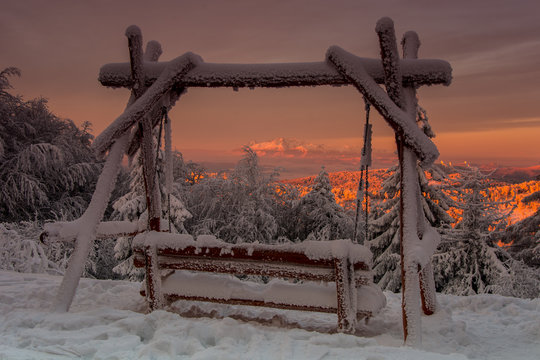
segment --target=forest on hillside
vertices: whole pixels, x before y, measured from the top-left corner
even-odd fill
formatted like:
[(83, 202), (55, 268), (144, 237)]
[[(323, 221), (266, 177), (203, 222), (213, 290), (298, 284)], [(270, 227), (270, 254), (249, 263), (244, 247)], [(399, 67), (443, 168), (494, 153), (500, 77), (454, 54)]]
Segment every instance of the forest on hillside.
[[(78, 218), (88, 205), (103, 164), (94, 156), (90, 123), (77, 127), (72, 120), (59, 118), (50, 111), (44, 99), (25, 100), (10, 93), (9, 77), (20, 75), (18, 69), (8, 68), (0, 72), (0, 265), (4, 269), (25, 272), (63, 273), (74, 243), (42, 234), (44, 224), (55, 221), (68, 221)], [(490, 293), (529, 298), (539, 297), (540, 290), (540, 180), (509, 184), (490, 178), (490, 173), (471, 166), (456, 166), (437, 164), (427, 169), (418, 168), (426, 218), (442, 236), (442, 242), (433, 258), (437, 291), (461, 295)], [(278, 243), (353, 238), (356, 219), (357, 173), (328, 174), (323, 168), (316, 177), (291, 181), (278, 181), (277, 173), (263, 172), (256, 152), (245, 146), (243, 157), (231, 172), (217, 174), (208, 172), (201, 165), (184, 160), (181, 153), (175, 152), (173, 162), (174, 186), (170, 198), (162, 200), (162, 217), (171, 231), (196, 235), (211, 234), (229, 243), (254, 242), (271, 244)], [(363, 229), (354, 240), (362, 243), (372, 251), (375, 281), (385, 290), (400, 291), (398, 215), (399, 171), (394, 169), (370, 171), (369, 209), (358, 217), (359, 228)], [(103, 220), (145, 221), (146, 209), (141, 166), (137, 152), (129, 160), (129, 165), (123, 168)], [(86, 266), (85, 276), (97, 278), (141, 280), (142, 273), (132, 266), (131, 237), (98, 239)], [(161, 154), (158, 158), (158, 174), (164, 166)], [(164, 175), (159, 180), (164, 187)]]

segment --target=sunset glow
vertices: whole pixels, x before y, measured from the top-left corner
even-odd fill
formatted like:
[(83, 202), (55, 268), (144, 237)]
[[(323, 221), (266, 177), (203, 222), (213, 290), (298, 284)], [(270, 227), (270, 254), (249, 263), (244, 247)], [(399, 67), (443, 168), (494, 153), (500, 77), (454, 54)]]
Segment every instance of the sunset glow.
[[(0, 18), (3, 27), (0, 45), (4, 50), (0, 67), (15, 66), (22, 70), (22, 77), (13, 79), (14, 92), (27, 98), (48, 97), (51, 109), (60, 116), (70, 118), (79, 124), (90, 120), (96, 136), (122, 112), (129, 95), (128, 91), (103, 88), (96, 80), (99, 68), (106, 63), (129, 61), (124, 30), (133, 23), (140, 27), (145, 41), (157, 39), (163, 46), (162, 60), (169, 60), (187, 51), (198, 53), (208, 62), (247, 63), (322, 61), (329, 46), (338, 45), (359, 56), (377, 58), (379, 51), (374, 27), (377, 19), (383, 16), (393, 17), (398, 37), (408, 30), (415, 29), (422, 40), (419, 57), (445, 59), (453, 66), (453, 81), (449, 87), (433, 86), (419, 89), (419, 99), (437, 136), (434, 140), (444, 161), (496, 164), (500, 166), (539, 166), (540, 152), (537, 138), (540, 131), (540, 69), (536, 61), (540, 57), (538, 12), (540, 4), (530, 1), (497, 3), (457, 1), (428, 6), (424, 3), (364, 3), (353, 0), (272, 2), (166, 1), (149, 4), (141, 1), (85, 2), (31, 0), (23, 2), (9, 0), (4, 2)], [(240, 157), (242, 146), (252, 145), (259, 154), (263, 167), (281, 167), (284, 178), (315, 174), (323, 164), (331, 171), (358, 169), (365, 113), (361, 95), (353, 87), (257, 89), (190, 89), (171, 112), (174, 145), (188, 159), (205, 164), (211, 170), (230, 169)], [(379, 115), (372, 112), (374, 128), (374, 167), (390, 167), (396, 160), (392, 131)]]

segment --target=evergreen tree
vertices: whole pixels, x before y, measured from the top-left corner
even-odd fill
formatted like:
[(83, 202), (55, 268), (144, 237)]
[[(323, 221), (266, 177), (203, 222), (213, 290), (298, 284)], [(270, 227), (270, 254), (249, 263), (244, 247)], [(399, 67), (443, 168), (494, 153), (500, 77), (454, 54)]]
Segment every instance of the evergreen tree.
[(335, 197), (333, 193), (328, 174), (323, 168), (313, 182), (310, 192), (300, 199), (296, 208), (297, 222), (295, 238), (301, 240), (332, 240), (346, 238), (351, 238), (353, 230), (353, 219), (347, 215), (342, 207), (336, 203)]
[(82, 214), (88, 203), (101, 167), (97, 162), (90, 147), (92, 136), (89, 132), (90, 124), (86, 123), (79, 129), (71, 120), (58, 118), (50, 112), (45, 99), (35, 99), (27, 102), (6, 92), (10, 87), (8, 76), (21, 75), (17, 68), (8, 68), (0, 72), (0, 218), (6, 221), (61, 219), (70, 220)]
[[(369, 224), (371, 239), (367, 244), (373, 253), (374, 261), (373, 265), (374, 281), (383, 289), (398, 292), (401, 288), (401, 273), (400, 262), (399, 215), (400, 169), (396, 166), (388, 170), (390, 174), (383, 183), (380, 196), (384, 200), (372, 209)], [(429, 223), (440, 231), (456, 221), (446, 212), (449, 208), (455, 206), (455, 202), (442, 191), (448, 186), (448, 179), (444, 166), (435, 164), (425, 171), (421, 167), (417, 166), (418, 177), (422, 194), (422, 202), (425, 216)]]
[[(513, 258), (524, 262), (526, 265), (536, 269), (540, 269), (540, 208), (534, 214), (508, 227), (500, 239), (502, 243), (508, 244), (505, 248)], [(540, 201), (540, 190), (522, 199), (522, 203), (530, 203), (536, 201)]]
[(383, 290), (388, 290), (396, 292), (400, 290), (401, 286), (400, 253), (399, 224), (399, 188), (400, 178), (398, 167), (393, 167), (386, 172), (391, 173), (382, 184), (381, 194), (384, 199), (379, 205), (374, 207), (370, 215), (369, 228), (372, 239), (365, 243), (371, 250), (373, 254), (373, 264), (374, 282), (378, 284)]
[[(112, 219), (119, 220), (135, 221), (139, 222), (139, 228), (144, 229), (148, 218), (146, 204), (146, 198), (142, 165), (142, 160), (138, 151), (134, 156), (130, 166), (129, 187), (129, 191), (117, 199), (113, 204), (113, 210)], [(181, 233), (185, 232), (183, 222), (191, 216), (177, 192), (173, 192), (170, 197), (170, 203), (165, 197), (164, 185), (165, 181), (163, 175), (158, 175), (159, 185), (161, 190), (162, 218), (161, 225), (162, 229), (169, 230), (174, 233)], [(115, 273), (133, 280), (141, 280), (144, 274), (144, 270), (136, 268), (133, 266), (132, 237), (119, 237), (116, 241), (114, 248), (114, 257), (119, 262), (113, 269)], [(181, 176), (185, 175), (184, 164), (180, 153), (173, 153), (173, 173), (181, 177), (173, 180), (183, 182), (186, 180)], [(158, 174), (163, 174), (164, 161), (162, 156), (159, 156), (157, 166)]]
[(467, 295), (483, 293), (503, 293), (501, 285), (509, 274), (508, 268), (505, 264), (510, 258), (506, 252), (494, 244), (495, 235), (503, 228), (505, 219), (509, 216), (509, 212), (501, 213), (498, 208), (499, 202), (490, 201), (487, 190), (490, 185), (489, 179), (476, 168), (467, 167), (460, 169), (456, 169), (460, 175), (460, 182), (454, 191), (459, 200), (460, 206), (463, 212), (460, 220), (453, 229), (448, 230), (443, 236), (440, 250), (434, 257), (434, 268), (436, 287), (438, 291), (460, 295)]
[(258, 163), (258, 157), (252, 149), (244, 147), (245, 154), (229, 177), (224, 176), (206, 177), (191, 186), (187, 195), (189, 208), (193, 215), (192, 219), (185, 224), (189, 232), (195, 235), (202, 234), (212, 234), (225, 241), (233, 243), (244, 242), (256, 242), (267, 243), (275, 241), (278, 231), (278, 226), (275, 215), (275, 204), (276, 194), (275, 174), (267, 175), (263, 173)]

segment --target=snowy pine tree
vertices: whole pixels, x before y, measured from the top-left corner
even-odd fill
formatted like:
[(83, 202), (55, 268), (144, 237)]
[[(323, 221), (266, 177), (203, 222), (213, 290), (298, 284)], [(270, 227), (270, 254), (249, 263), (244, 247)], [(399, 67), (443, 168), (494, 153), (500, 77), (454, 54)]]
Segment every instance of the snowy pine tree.
[(231, 243), (246, 242), (256, 242), (267, 243), (275, 241), (278, 231), (278, 226), (275, 216), (275, 202), (276, 194), (275, 174), (268, 175), (263, 173), (259, 165), (256, 153), (248, 147), (244, 147), (245, 154), (229, 177), (223, 176), (205, 177), (191, 187), (187, 196), (189, 210), (193, 213), (193, 218), (185, 224), (193, 235), (204, 234), (212, 234), (219, 238)]
[(296, 220), (297, 221), (295, 239), (304, 240), (332, 240), (352, 237), (353, 227), (353, 219), (347, 215), (342, 207), (336, 203), (335, 197), (333, 193), (328, 174), (323, 168), (313, 182), (310, 192), (300, 199), (295, 210), (297, 215)]
[[(135, 221), (139, 222), (139, 228), (146, 228), (147, 217), (146, 202), (146, 198), (141, 158), (137, 151), (130, 166), (130, 178), (129, 191), (125, 194), (117, 199), (113, 204), (114, 211), (111, 217), (115, 220), (122, 220)], [(158, 175), (160, 190), (161, 188), (162, 219), (161, 224), (162, 230), (169, 230), (174, 233), (185, 232), (183, 222), (191, 216), (191, 215), (184, 205), (183, 201), (177, 196), (177, 192), (173, 192), (170, 197), (170, 202), (166, 199), (164, 190), (165, 182), (164, 175)], [(133, 253), (131, 247), (133, 237), (119, 237), (114, 247), (114, 256), (119, 262), (113, 270), (118, 274), (133, 280), (141, 280), (144, 274), (144, 269), (135, 268), (133, 264)], [(184, 171), (178, 168), (183, 167), (183, 161), (177, 152), (173, 155), (180, 158), (173, 161), (173, 174), (178, 174), (183, 175)], [(157, 166), (159, 174), (164, 174), (164, 166), (162, 156), (159, 156)], [(182, 177), (176, 181), (186, 181)]]
[(373, 254), (373, 264), (374, 282), (378, 284), (383, 290), (388, 290), (398, 292), (401, 288), (400, 252), (399, 223), (399, 184), (400, 178), (398, 167), (393, 167), (387, 171), (390, 175), (382, 184), (381, 195), (384, 199), (379, 205), (374, 207), (370, 215), (369, 226), (370, 235), (372, 239), (365, 243), (370, 247)]
[[(505, 248), (513, 258), (524, 262), (526, 265), (536, 269), (540, 269), (540, 208), (534, 214), (508, 227), (500, 237), (501, 243), (508, 244)], [(522, 203), (540, 202), (540, 191), (538, 191), (522, 199)]]
[(502, 293), (500, 286), (504, 278), (509, 275), (508, 269), (504, 264), (509, 258), (507, 253), (494, 244), (494, 234), (500, 231), (504, 224), (504, 220), (509, 216), (509, 212), (501, 213), (498, 209), (499, 203), (491, 201), (486, 190), (490, 185), (489, 179), (476, 168), (469, 167), (456, 169), (461, 176), (461, 181), (454, 191), (459, 200), (462, 211), (461, 218), (454, 228), (447, 231), (443, 236), (439, 251), (434, 256), (434, 268), (436, 287), (438, 291), (460, 295), (469, 295), (483, 293)]
[[(141, 218), (146, 209), (146, 203), (142, 170), (142, 166), (140, 162), (140, 157), (137, 155), (130, 165), (129, 187), (129, 191), (114, 202), (112, 206), (114, 211), (111, 217), (114, 220), (140, 221), (144, 224), (146, 223), (145, 218)], [(114, 248), (114, 256), (118, 263), (114, 268), (114, 272), (131, 280), (141, 280), (144, 276), (144, 270), (135, 268), (133, 264), (133, 254), (131, 245), (133, 237), (119, 237), (116, 241)]]
[[(383, 289), (398, 292), (401, 288), (399, 221), (399, 201), (400, 173), (399, 168), (396, 166), (388, 170), (390, 174), (383, 183), (380, 195), (384, 200), (371, 211), (369, 224), (371, 239), (368, 243), (374, 257), (373, 269), (374, 273), (374, 281)], [(422, 202), (425, 216), (429, 223), (434, 227), (440, 230), (448, 227), (456, 221), (446, 211), (455, 205), (454, 201), (444, 193), (448, 181), (444, 167), (440, 165), (435, 164), (426, 171), (417, 165), (418, 177), (422, 194)]]

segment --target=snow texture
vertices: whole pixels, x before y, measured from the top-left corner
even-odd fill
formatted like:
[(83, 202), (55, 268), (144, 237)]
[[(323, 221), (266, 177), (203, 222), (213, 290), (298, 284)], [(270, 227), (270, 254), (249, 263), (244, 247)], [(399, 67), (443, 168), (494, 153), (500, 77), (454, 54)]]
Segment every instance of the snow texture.
[(421, 239), (417, 236), (413, 236), (407, 244), (405, 252), (405, 257), (410, 263), (410, 265), (416, 264), (423, 267), (431, 262), (431, 259), (437, 248), (440, 242), (441, 238), (440, 234), (433, 227), (426, 223), (425, 231)]
[(428, 165), (434, 162), (438, 158), (439, 153), (433, 142), (418, 127), (415, 121), (410, 121), (410, 115), (401, 110), (388, 96), (386, 92), (381, 88), (367, 72), (357, 57), (336, 46), (332, 46), (327, 53), (327, 58), (330, 63), (334, 65), (339, 72), (352, 81), (357, 88), (379, 112), (392, 127), (403, 132), (406, 144), (414, 150), (422, 161), (424, 165)]
[(387, 17), (383, 17), (377, 21), (375, 30), (379, 38), (379, 42), (382, 62), (385, 75), (385, 80), (384, 82), (387, 93), (389, 97), (398, 107), (403, 108), (402, 87), (402, 78), (399, 54), (397, 46), (393, 21)]
[(372, 255), (367, 247), (357, 244), (352, 243), (349, 239), (326, 241), (304, 241), (300, 243), (282, 244), (276, 244), (272, 245), (252, 243), (234, 244), (227, 243), (218, 239), (210, 235), (198, 235), (196, 242), (191, 235), (185, 234), (176, 234), (157, 232), (139, 233), (133, 241), (133, 246), (139, 248), (154, 244), (159, 248), (168, 248), (180, 250), (184, 249), (189, 246), (200, 247), (214, 247), (221, 248), (221, 253), (231, 253), (234, 248), (245, 248), (248, 254), (256, 250), (274, 250), (298, 253), (303, 253), (310, 259), (315, 260), (340, 258), (347, 259), (352, 263), (363, 262), (370, 267)]
[[(355, 335), (335, 333), (336, 315), (332, 314), (279, 310), (269, 308), (238, 306), (183, 301), (172, 304), (170, 309), (186, 315), (182, 317), (172, 312), (157, 311), (147, 314), (144, 299), (139, 294), (140, 283), (121, 281), (82, 279), (70, 313), (57, 314), (49, 312), (50, 302), (62, 277), (39, 274), (28, 274), (0, 271), (0, 357), (8, 359), (192, 359), (344, 359), (463, 360), (467, 359), (512, 360), (537, 360), (540, 353), (540, 299), (527, 300), (493, 295), (456, 296), (440, 294), (441, 310), (432, 316), (424, 318), (423, 344), (420, 349), (403, 347), (400, 320), (400, 295), (385, 291), (388, 305), (367, 324), (358, 323)], [(212, 313), (214, 318), (191, 318), (204, 313)], [(257, 317), (261, 322), (241, 321)]]
[[(298, 86), (343, 85), (351, 84), (351, 81), (341, 75), (336, 69), (325, 62), (307, 62), (304, 63), (248, 64), (232, 64), (202, 63), (180, 80), (177, 85), (188, 87), (231, 87), (235, 88), (246, 87), (277, 87)], [(451, 68), (447, 61), (432, 59), (421, 59), (416, 61), (402, 60), (400, 64), (402, 68), (403, 82), (408, 84), (427, 85), (440, 84), (449, 85), (451, 81)], [(100, 70), (99, 79), (102, 85), (112, 87), (124, 87), (132, 85), (130, 63), (112, 63), (104, 65)], [(377, 83), (384, 83), (384, 74), (380, 59), (358, 58), (358, 60)], [(154, 63), (148, 62), (143, 62), (146, 86), (153, 84), (167, 66), (167, 62)]]
[(163, 96), (167, 94), (174, 84), (187, 73), (203, 61), (200, 57), (192, 53), (187, 53), (169, 62), (152, 86), (149, 88), (110, 125), (94, 140), (93, 147), (98, 155), (103, 155), (109, 148), (112, 144), (114, 140), (123, 134), (136, 123), (156, 105)]

